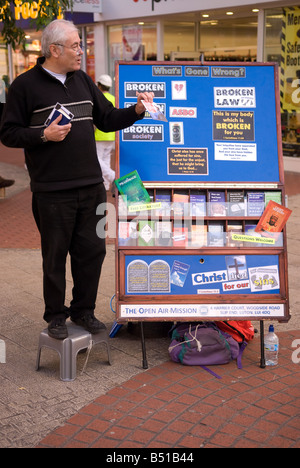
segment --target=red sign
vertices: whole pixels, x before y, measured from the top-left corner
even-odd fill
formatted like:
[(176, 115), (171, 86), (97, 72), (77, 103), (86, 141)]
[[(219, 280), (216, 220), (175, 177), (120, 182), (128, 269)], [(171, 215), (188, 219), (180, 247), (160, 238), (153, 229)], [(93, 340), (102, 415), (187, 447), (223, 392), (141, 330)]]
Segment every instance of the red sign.
[[(159, 2), (164, 1), (162, 0), (151, 0), (152, 2), (152, 11), (154, 11), (155, 2), (156, 3), (161, 3)], [(140, 0), (132, 0), (136, 3)], [(145, 1), (149, 1), (147, 0), (142, 0)], [(163, 0), (165, 1), (166, 2), (167, 0)]]

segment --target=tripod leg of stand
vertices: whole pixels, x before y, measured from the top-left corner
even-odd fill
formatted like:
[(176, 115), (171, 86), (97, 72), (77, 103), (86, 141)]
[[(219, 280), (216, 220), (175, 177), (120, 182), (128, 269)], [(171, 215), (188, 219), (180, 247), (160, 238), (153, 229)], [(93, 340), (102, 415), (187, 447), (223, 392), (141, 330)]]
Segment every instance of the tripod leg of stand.
[(143, 322), (140, 322), (141, 336), (142, 351), (143, 357), (143, 369), (148, 369), (148, 366), (146, 354), (146, 348), (144, 334)]
[(261, 368), (265, 368), (266, 366), (265, 361), (265, 357), (264, 340), (264, 322), (262, 319), (260, 322), (260, 339), (261, 353), (261, 357), (260, 366)]

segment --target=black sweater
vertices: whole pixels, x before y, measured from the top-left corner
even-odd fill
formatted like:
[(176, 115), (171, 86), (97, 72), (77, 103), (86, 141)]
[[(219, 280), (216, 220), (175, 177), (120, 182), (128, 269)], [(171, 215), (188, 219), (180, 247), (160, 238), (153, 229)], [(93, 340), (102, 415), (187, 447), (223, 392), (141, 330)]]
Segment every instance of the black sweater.
[[(98, 89), (89, 76), (82, 71), (68, 73), (66, 81), (64, 85), (42, 68), (43, 58), (39, 58), (35, 67), (16, 78), (10, 86), (6, 105), (3, 114), (0, 129), (0, 139), (3, 144), (10, 147), (24, 148), (27, 166), (31, 180), (31, 188), (33, 192), (62, 190), (94, 184), (102, 181), (102, 175), (97, 156), (94, 133), (94, 124), (102, 131), (116, 131), (130, 126), (141, 117), (136, 114), (134, 106), (124, 109), (116, 109)], [(62, 142), (50, 142), (42, 143), (40, 135), (46, 119), (57, 102), (68, 108), (74, 115), (71, 131)]]

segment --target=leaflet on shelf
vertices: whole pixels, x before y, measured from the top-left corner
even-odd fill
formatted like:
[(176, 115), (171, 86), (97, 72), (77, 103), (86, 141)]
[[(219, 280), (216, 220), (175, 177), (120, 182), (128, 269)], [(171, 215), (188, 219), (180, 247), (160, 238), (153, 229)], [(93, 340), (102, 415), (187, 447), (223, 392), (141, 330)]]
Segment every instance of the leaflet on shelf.
[(203, 192), (203, 194), (198, 193), (200, 194), (191, 193), (190, 196), (190, 215), (196, 217), (202, 217), (206, 216), (206, 196)]
[(245, 206), (244, 191), (242, 190), (240, 191), (228, 191), (227, 194), (227, 198), (228, 216), (245, 216)]
[(223, 247), (225, 243), (224, 228), (224, 224), (220, 222), (218, 222), (210, 221), (208, 227), (208, 245), (212, 247), (216, 246), (221, 247)]
[(247, 215), (250, 216), (257, 216), (257, 217), (261, 216), (264, 210), (265, 204), (265, 196), (264, 192), (248, 192), (247, 195)]
[(291, 210), (271, 200), (268, 204), (261, 217), (255, 229), (255, 232), (260, 233), (264, 237), (269, 237), (277, 240), (280, 236), (280, 234), (292, 212)]
[(225, 192), (223, 191), (209, 191), (208, 194), (208, 212), (209, 216), (226, 216)]

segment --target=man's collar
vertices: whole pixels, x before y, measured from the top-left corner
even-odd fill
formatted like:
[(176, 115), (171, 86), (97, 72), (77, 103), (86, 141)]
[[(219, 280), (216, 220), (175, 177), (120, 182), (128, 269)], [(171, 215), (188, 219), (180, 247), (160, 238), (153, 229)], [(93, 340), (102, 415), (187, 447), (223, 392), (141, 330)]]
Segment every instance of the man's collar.
[[(38, 67), (43, 69), (44, 71), (43, 64), (45, 63), (46, 59), (44, 56), (40, 56), (42, 57), (38, 57), (37, 61), (37, 65)], [(71, 71), (66, 74), (67, 78), (71, 76), (75, 73), (75, 71)]]

